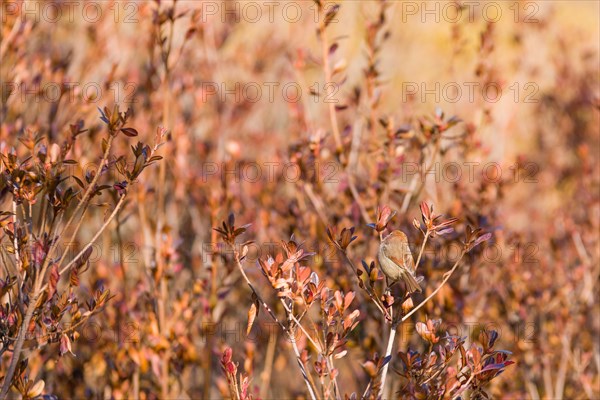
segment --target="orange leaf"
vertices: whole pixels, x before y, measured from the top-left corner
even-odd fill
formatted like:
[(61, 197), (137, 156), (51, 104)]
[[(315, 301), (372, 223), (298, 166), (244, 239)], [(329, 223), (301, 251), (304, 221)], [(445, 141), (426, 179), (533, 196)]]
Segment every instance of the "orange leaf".
[(257, 314), (257, 307), (255, 303), (253, 303), (250, 308), (248, 312), (248, 319), (247, 330), (246, 335), (249, 335)]

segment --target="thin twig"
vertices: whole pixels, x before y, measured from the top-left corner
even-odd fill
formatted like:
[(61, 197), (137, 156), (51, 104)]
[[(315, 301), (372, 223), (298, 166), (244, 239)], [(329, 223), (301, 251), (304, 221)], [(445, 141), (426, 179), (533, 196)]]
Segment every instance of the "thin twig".
[(15, 255), (17, 269), (20, 270), (21, 266), (20, 254), (19, 250), (18, 221), (18, 213), (17, 204), (14, 199), (12, 203), (13, 215), (13, 243)]
[(317, 197), (312, 188), (312, 186), (308, 183), (304, 183), (303, 186), (304, 191), (311, 202), (323, 224), (326, 226), (328, 225), (328, 219), (324, 209), (323, 202)]
[(292, 344), (292, 347), (296, 356), (298, 364), (302, 374), (312, 400), (318, 400), (314, 390), (312, 385), (309, 380), (309, 376), (301, 360), (301, 356), (294, 337), (290, 334), (290, 340)]
[(284, 299), (280, 299), (281, 303), (282, 303), (284, 308), (288, 314), (290, 320), (292, 320), (301, 330), (305, 335), (307, 338), (313, 345), (319, 353), (323, 353), (323, 351), (322, 346), (317, 343), (309, 334), (306, 330), (294, 315), (291, 309), (285, 303)]
[[(325, 75), (325, 87), (329, 87), (329, 83), (333, 83), (332, 78), (332, 73), (329, 61), (329, 47), (326, 33), (325, 18), (321, 18), (319, 33), (320, 31), (321, 46), (323, 62), (323, 67)], [(328, 108), (331, 126), (336, 147), (336, 153), (341, 154), (343, 151), (343, 146), (340, 135), (335, 107), (335, 103), (332, 101), (328, 101)]]
[[(13, 200), (12, 204), (13, 210), (13, 248), (15, 256), (16, 264), (16, 270), (18, 275), (21, 271), (21, 265), (22, 267), (20, 256), (19, 243), (18, 228), (17, 230), (18, 224), (18, 212), (17, 208), (16, 201)], [(25, 269), (22, 280), (20, 287), (22, 291), (24, 285), (27, 275), (27, 271)]]
[(41, 292), (40, 290), (35, 290), (28, 306), (26, 314), (21, 326), (13, 351), (11, 361), (3, 382), (2, 389), (0, 392), (0, 399), (6, 399), (9, 390), (12, 384), (12, 378), (14, 375), (20, 356), (20, 355), (27, 331)]
[[(57, 243), (64, 233), (71, 225), (77, 214), (82, 207), (87, 204), (87, 202), (95, 188), (101, 174), (104, 165), (108, 159), (111, 149), (114, 138), (113, 134), (111, 133), (108, 138), (106, 148), (102, 158), (93, 178), (87, 189), (84, 193), (84, 195), (80, 202), (77, 205), (74, 211), (63, 228), (56, 241)], [(83, 213), (81, 217), (83, 219)]]
[[(81, 217), (76, 225), (68, 242), (67, 241), (67, 245), (74, 243), (74, 240), (80, 228), (83, 221), (83, 217), (85, 214), (89, 205), (89, 198), (84, 208)], [(59, 268), (61, 268), (60, 267), (64, 261), (68, 253), (66, 250), (62, 255), (57, 264)]]
[[(469, 378), (465, 383), (466, 384), (460, 386), (466, 386), (464, 387), (468, 388), (468, 386), (474, 377), (476, 375), (473, 373), (472, 372)], [(454, 397), (453, 400), (455, 400), (461, 397), (462, 396), (458, 395)]]
[(430, 234), (430, 231), (428, 230), (425, 235), (417, 260), (414, 266), (415, 270), (416, 271), (420, 263), (424, 249)]
[[(16, 19), (14, 24), (8, 36), (4, 38), (2, 38), (0, 46), (0, 59), (3, 59), (5, 54), (9, 47), (22, 29), (24, 25), (28, 23), (24, 15), (20, 15)], [(24, 0), (21, 10), (28, 10), (28, 1)]]
[[(159, 279), (159, 294), (157, 297), (157, 315), (160, 334), (166, 339), (168, 336), (167, 306), (168, 294), (168, 290), (165, 271), (166, 264), (163, 256), (160, 251), (166, 211), (165, 201), (166, 175), (166, 163), (160, 163), (159, 170), (158, 211), (155, 234), (155, 253), (157, 264), (157, 268)], [(162, 59), (164, 68), (161, 85), (163, 100), (163, 110), (162, 121), (164, 127), (169, 126), (171, 115), (171, 103), (170, 76), (171, 69), (169, 62), (172, 49), (175, 19), (170, 19), (169, 30), (167, 37), (166, 48), (164, 41), (160, 44), (163, 55)], [(163, 398), (168, 397), (170, 392), (169, 383), (169, 368), (171, 353), (171, 349), (168, 348), (163, 356), (164, 360), (161, 366), (161, 375), (160, 379), (161, 393)], [(161, 29), (162, 24), (158, 25), (158, 36), (163, 37)], [(172, 8), (172, 12), (175, 13), (176, 1), (173, 1)]]
[(400, 212), (404, 214), (408, 210), (412, 196), (417, 197), (425, 185), (425, 181), (431, 170), (435, 164), (435, 160), (438, 152), (441, 145), (441, 139), (438, 139), (435, 145), (431, 159), (431, 163), (426, 169), (424, 176), (422, 177), (420, 185), (418, 190), (415, 191), (418, 180), (418, 175), (413, 176), (409, 189), (404, 198), (401, 208)]
[(237, 250), (235, 248), (234, 244), (230, 243), (230, 246), (234, 254), (234, 259), (238, 268), (247, 284), (251, 290), (263, 307), (275, 322), (281, 327), (283, 331), (289, 334), (289, 330), (277, 317), (273, 311), (269, 306), (262, 298), (258, 292), (254, 287), (245, 272), (241, 264)]
[(335, 396), (337, 400), (341, 400), (341, 393), (338, 385), (337, 378), (331, 378), (333, 376), (332, 373), (334, 369), (333, 360), (331, 356), (327, 357), (326, 356), (327, 365), (330, 373), (329, 375), (331, 380), (333, 381), (334, 388), (336, 396)]
[[(397, 323), (393, 323), (390, 329), (390, 331), (386, 350), (385, 357), (386, 358), (391, 356), (398, 325)], [(380, 391), (379, 396), (382, 397), (384, 392), (385, 384), (389, 365), (391, 362), (391, 358), (384, 366), (382, 371), (381, 380)]]
[[(282, 329), (287, 335), (291, 342), (297, 358), (298, 364), (309, 392), (312, 400), (316, 400), (317, 398), (311, 384), (308, 379), (307, 372), (301, 361), (300, 354), (296, 342), (295, 336), (276, 316), (272, 310), (253, 286), (250, 280), (246, 274), (241, 264), (238, 251), (235, 249), (235, 245), (232, 243), (228, 243), (233, 252), (235, 263), (247, 284), (263, 307), (271, 317)], [(289, 319), (294, 321), (299, 328), (303, 331), (309, 340), (319, 349), (321, 347), (316, 345), (316, 344), (304, 329), (302, 325), (298, 322), (282, 299), (280, 299), (286, 310)]]
[[(366, 285), (363, 285), (363, 288), (367, 293), (373, 302), (377, 307), (382, 314), (387, 318), (385, 319), (391, 320), (391, 317), (387, 311), (380, 303), (378, 299), (373, 292), (368, 289)], [(352, 261), (348, 256), (344, 250), (338, 249), (339, 251), (344, 257), (347, 262), (351, 267), (358, 280), (362, 279), (358, 274), (357, 268)]]
[[(65, 266), (59, 270), (59, 275), (61, 275), (68, 271), (83, 255), (93, 244), (100, 236), (108, 226), (115, 217), (125, 202), (126, 196), (122, 195), (110, 216), (107, 219), (102, 226), (86, 246)], [(42, 291), (48, 286), (45, 283), (40, 290)]]
[(266, 398), (268, 394), (272, 373), (275, 350), (277, 343), (277, 339), (278, 335), (276, 330), (270, 332), (269, 339), (265, 359), (265, 367), (261, 376), (261, 380), (262, 380), (259, 392), (261, 398)]
[[(112, 133), (109, 137), (107, 147), (94, 177), (82, 199), (78, 204), (74, 212), (61, 232), (51, 246), (45, 257), (43, 265), (35, 279), (32, 291), (31, 298), (25, 317), (21, 325), (11, 359), (0, 393), (0, 398), (5, 398), (11, 386), (13, 376), (17, 366), (24, 341), (32, 317), (35, 310), (37, 301), (40, 297), (41, 293), (48, 285), (44, 283), (45, 274), (51, 261), (51, 254), (57, 246), (62, 235), (72, 222), (82, 205), (90, 196), (99, 178), (102, 167), (108, 158), (113, 138)], [(81, 257), (82, 253), (76, 258)]]
[(362, 122), (359, 118), (354, 125), (350, 153), (348, 160), (348, 164), (346, 168), (346, 172), (348, 181), (348, 185), (353, 197), (359, 208), (362, 217), (366, 224), (371, 221), (368, 212), (363, 204), (354, 182), (354, 174), (358, 161), (358, 154), (360, 147), (362, 128)]
[(445, 276), (443, 280), (437, 288), (424, 300), (406, 315), (402, 317), (401, 322), (405, 321), (413, 314), (419, 309), (427, 303), (430, 299), (436, 295), (439, 291), (446, 283), (458, 267), (460, 262), (465, 255), (465, 251), (463, 251), (451, 270), (445, 274)]
[[(424, 300), (412, 310), (404, 316), (402, 318), (400, 322), (404, 322), (413, 314), (428, 302), (431, 298), (435, 296), (439, 291), (446, 283), (455, 271), (459, 265), (465, 253), (464, 249), (459, 258), (455, 263), (451, 270), (445, 274), (445, 276), (443, 280), (437, 288)], [(394, 339), (396, 334), (397, 324), (392, 323), (390, 330), (390, 334), (388, 340), (386, 353), (385, 357), (391, 356), (392, 352), (393, 344)], [(380, 390), (380, 396), (382, 396), (385, 385), (385, 381), (390, 360), (383, 368), (382, 374), (382, 378)], [(425, 247), (423, 245), (422, 249)]]

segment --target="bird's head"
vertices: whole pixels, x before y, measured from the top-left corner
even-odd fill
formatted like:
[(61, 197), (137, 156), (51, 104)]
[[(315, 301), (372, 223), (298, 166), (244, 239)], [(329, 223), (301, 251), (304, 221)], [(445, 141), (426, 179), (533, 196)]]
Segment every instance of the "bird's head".
[(391, 232), (384, 240), (394, 239), (395, 240), (407, 241), (407, 237), (404, 232), (397, 230), (395, 230)]

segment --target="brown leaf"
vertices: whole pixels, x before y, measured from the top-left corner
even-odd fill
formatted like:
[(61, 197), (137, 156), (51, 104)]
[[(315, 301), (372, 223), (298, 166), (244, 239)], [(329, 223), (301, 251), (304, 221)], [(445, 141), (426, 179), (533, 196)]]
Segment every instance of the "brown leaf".
[(129, 137), (133, 137), (138, 136), (138, 133), (136, 129), (128, 127), (124, 128), (122, 128), (120, 129), (122, 133)]
[(63, 334), (61, 337), (60, 342), (60, 354), (61, 356), (67, 353), (68, 352), (74, 355), (72, 352), (71, 343), (71, 342), (67, 335)]
[(27, 392), (27, 397), (30, 398), (35, 398), (41, 395), (43, 391), (45, 386), (45, 382), (42, 380), (38, 380)]
[(51, 298), (56, 292), (57, 285), (60, 277), (57, 264), (53, 264), (50, 274), (49, 278), (48, 293), (48, 298)]
[(246, 335), (250, 335), (249, 334), (251, 330), (257, 314), (257, 307), (255, 303), (253, 303), (250, 308), (248, 312), (248, 319)]

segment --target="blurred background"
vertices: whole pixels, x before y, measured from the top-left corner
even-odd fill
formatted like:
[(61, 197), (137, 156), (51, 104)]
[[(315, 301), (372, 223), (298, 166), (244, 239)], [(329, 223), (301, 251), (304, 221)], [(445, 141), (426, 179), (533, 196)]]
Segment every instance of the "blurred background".
[[(115, 295), (103, 314), (86, 326), (70, 354), (59, 358), (50, 346), (29, 361), (30, 374), (46, 381), (46, 390), (65, 398), (158, 398), (217, 398), (229, 395), (218, 359), (226, 346), (232, 347), (240, 369), (252, 376), (251, 387), (260, 398), (302, 398), (304, 387), (288, 342), (263, 312), (250, 335), (245, 334), (250, 294), (212, 228), (235, 212), (237, 225), (253, 224), (240, 241), (256, 241), (244, 266), (257, 287), (270, 299), (275, 299), (255, 260), (281, 251), (277, 243), (293, 236), (314, 254), (309, 264), (329, 286), (349, 290), (353, 287), (347, 269), (328, 244), (326, 226), (355, 227), (358, 240), (349, 250), (354, 263), (374, 261), (379, 237), (366, 225), (376, 220), (376, 208), (386, 204), (398, 212), (391, 226), (406, 231), (415, 254), (423, 241), (412, 225), (422, 200), (434, 205), (437, 212), (460, 219), (456, 236), (436, 239), (424, 254), (425, 297), (452, 265), (452, 246), (468, 222), (494, 234), (492, 241), (483, 246), (412, 321), (441, 317), (447, 328), (472, 339), (482, 327), (493, 327), (500, 332), (499, 347), (513, 353), (514, 364), (494, 381), (489, 393), (498, 398), (596, 398), (600, 396), (600, 366), (598, 280), (600, 272), (599, 69), (600, 3), (593, 1), (344, 1), (338, 4), (303, 1), (2, 1), (0, 141), (5, 150), (26, 132), (39, 132), (60, 143), (71, 124), (81, 120), (89, 131), (72, 152), (80, 164), (72, 173), (81, 176), (95, 161), (103, 134), (98, 107), (131, 106), (140, 140), (151, 141), (160, 126), (171, 132), (160, 153), (165, 158), (141, 177), (125, 210), (98, 244), (90, 270), (82, 276), (82, 292), (104, 285)], [(369, 380), (360, 364), (385, 348), (383, 321), (373, 316), (372, 304), (361, 304), (361, 323), (348, 340), (348, 355), (337, 363), (343, 393), (362, 393)], [(397, 349), (427, 348), (410, 326), (398, 337)], [(429, 127), (452, 121), (439, 141)], [(156, 315), (153, 303), (159, 297), (167, 307), (167, 317)], [(101, 223), (105, 210), (99, 206), (92, 220)], [(401, 378), (391, 371), (394, 389), (401, 388)], [(94, 233), (81, 229), (82, 243)], [(130, 143), (122, 140), (114, 146), (127, 150)], [(391, 365), (402, 368), (396, 357)]]

